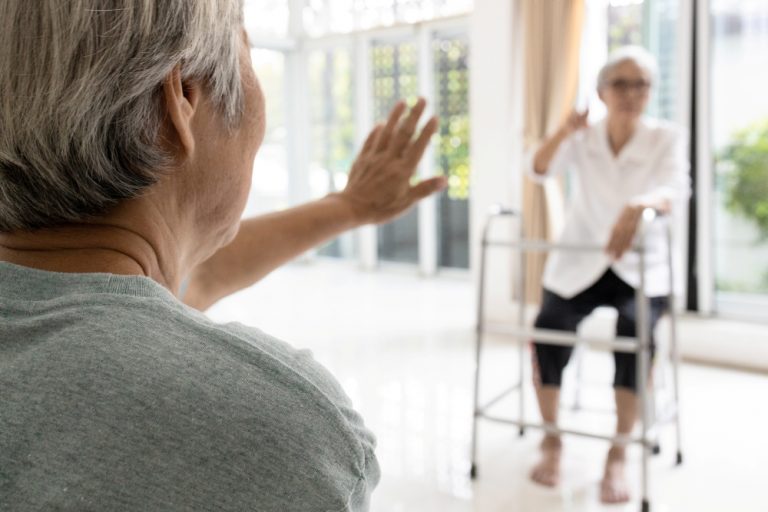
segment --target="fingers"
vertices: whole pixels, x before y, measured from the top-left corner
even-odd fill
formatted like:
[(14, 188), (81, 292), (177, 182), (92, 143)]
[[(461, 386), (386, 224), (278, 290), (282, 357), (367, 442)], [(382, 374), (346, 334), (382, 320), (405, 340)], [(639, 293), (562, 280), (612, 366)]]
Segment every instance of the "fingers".
[(402, 157), (407, 167), (414, 167), (422, 157), (432, 137), (437, 130), (439, 123), (437, 117), (432, 117), (423, 128), (417, 139), (410, 144), (402, 153)]
[(606, 253), (613, 259), (618, 259), (617, 255), (621, 243), (622, 235), (622, 224), (620, 219), (617, 223), (612, 230), (610, 238), (606, 248)]
[(613, 234), (610, 246), (610, 251), (609, 253), (613, 258), (618, 260), (621, 256), (626, 248), (627, 236), (626, 229), (620, 229), (615, 230)]
[(615, 250), (614, 255), (614, 259), (618, 261), (622, 258), (629, 248), (630, 244), (626, 239), (619, 244)]
[(404, 101), (398, 101), (390, 112), (390, 115), (380, 135), (376, 144), (376, 151), (383, 151), (388, 147), (390, 140), (395, 129), (406, 108)]
[(576, 127), (579, 128), (586, 128), (588, 125), (589, 108), (586, 108), (584, 112), (580, 113), (577, 113), (576, 120)]
[(425, 179), (410, 189), (409, 195), (412, 201), (413, 202), (418, 201), (436, 192), (438, 192), (446, 188), (448, 183), (446, 178), (442, 176), (438, 176), (433, 178)]
[(408, 116), (398, 127), (393, 137), (388, 151), (394, 156), (399, 157), (405, 148), (411, 141), (416, 129), (418, 122), (426, 107), (426, 101), (421, 97), (411, 110)]
[(384, 127), (384, 124), (377, 124), (369, 134), (365, 141), (363, 146), (360, 152), (361, 154), (368, 153), (373, 150), (379, 136)]
[(586, 127), (587, 125), (588, 120), (589, 116), (589, 109), (588, 109), (584, 111), (584, 113), (579, 116), (579, 125)]
[(630, 230), (626, 229), (615, 229), (612, 234), (610, 240), (606, 249), (606, 253), (615, 260), (619, 260), (629, 248), (634, 237)]
[(587, 127), (588, 125), (589, 108), (587, 107), (584, 112), (580, 112), (575, 109), (573, 109), (567, 119), (566, 124), (570, 131), (575, 131)]

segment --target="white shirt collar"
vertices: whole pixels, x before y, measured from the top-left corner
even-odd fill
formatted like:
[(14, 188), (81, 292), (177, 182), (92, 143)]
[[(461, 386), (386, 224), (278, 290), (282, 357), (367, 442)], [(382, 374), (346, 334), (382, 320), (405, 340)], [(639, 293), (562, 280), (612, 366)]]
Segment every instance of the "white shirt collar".
[(637, 162), (641, 162), (646, 159), (650, 149), (650, 143), (649, 136), (651, 132), (648, 120), (644, 118), (639, 121), (635, 132), (617, 157), (615, 157), (609, 143), (607, 128), (607, 120), (605, 118), (594, 125), (594, 129), (589, 131), (586, 137), (587, 146), (590, 153), (598, 154), (610, 160), (615, 160), (620, 163)]

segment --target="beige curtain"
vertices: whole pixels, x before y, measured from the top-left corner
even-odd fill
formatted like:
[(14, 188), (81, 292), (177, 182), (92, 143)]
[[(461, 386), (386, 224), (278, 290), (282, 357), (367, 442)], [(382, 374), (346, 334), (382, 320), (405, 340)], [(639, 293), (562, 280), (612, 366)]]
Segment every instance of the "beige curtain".
[[(580, 52), (585, 6), (585, 0), (521, 0), (521, 14), (524, 31), (525, 71), (524, 131), (526, 151), (530, 153), (543, 138), (554, 131), (573, 108), (578, 90)], [(562, 222), (563, 199), (561, 182), (552, 180), (544, 186), (536, 184), (526, 176), (523, 185), (523, 202), (524, 228), (527, 238), (551, 240)], [(526, 278), (527, 302), (537, 304), (541, 299), (541, 279), (547, 254), (531, 253), (526, 257), (527, 273)]]

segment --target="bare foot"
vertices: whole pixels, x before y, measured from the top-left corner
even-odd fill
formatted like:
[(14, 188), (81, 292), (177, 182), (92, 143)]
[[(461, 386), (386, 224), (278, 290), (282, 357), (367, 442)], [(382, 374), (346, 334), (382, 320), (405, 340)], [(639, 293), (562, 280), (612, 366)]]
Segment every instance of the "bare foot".
[(609, 451), (607, 456), (604, 476), (601, 485), (601, 501), (606, 504), (625, 503), (630, 499), (628, 486), (625, 475), (625, 447), (613, 446)]
[(560, 437), (546, 435), (540, 446), (541, 456), (541, 460), (531, 471), (530, 478), (537, 483), (549, 487), (554, 487), (559, 483), (560, 471), (560, 460), (562, 448)]

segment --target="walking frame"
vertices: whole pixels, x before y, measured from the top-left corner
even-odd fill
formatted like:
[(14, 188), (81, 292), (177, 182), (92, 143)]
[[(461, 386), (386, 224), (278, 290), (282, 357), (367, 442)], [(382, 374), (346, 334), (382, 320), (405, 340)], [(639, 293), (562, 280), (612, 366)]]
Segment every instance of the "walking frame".
[[(649, 298), (645, 295), (646, 263), (645, 238), (648, 227), (661, 216), (653, 209), (647, 207), (643, 212), (636, 243), (631, 249), (639, 258), (640, 283), (636, 290), (637, 324), (637, 337), (616, 337), (612, 340), (580, 336), (574, 333), (525, 327), (526, 257), (527, 252), (545, 252), (556, 250), (600, 253), (605, 249), (601, 246), (548, 243), (544, 241), (525, 239), (522, 218), (519, 212), (494, 205), (482, 232), (477, 310), (473, 420), (471, 443), (471, 479), (477, 478), (477, 422), (482, 419), (518, 427), (520, 437), (530, 428), (557, 435), (571, 435), (609, 441), (618, 444), (639, 444), (642, 448), (641, 493), (641, 512), (650, 512), (649, 483), (649, 460), (651, 452), (658, 453), (658, 439), (660, 427), (674, 422), (676, 437), (676, 465), (682, 464), (681, 434), (679, 415), (679, 353), (677, 343), (677, 329), (674, 298), (672, 227), (670, 222), (666, 222), (667, 260), (669, 267), (669, 304), (670, 350), (674, 392), (671, 407), (658, 417), (651, 418), (649, 406), (655, 406), (655, 386), (648, 387), (651, 358), (651, 337), (649, 317)], [(525, 372), (525, 347), (534, 338), (537, 342), (565, 346), (585, 345), (621, 352), (637, 354), (638, 398), (640, 413), (640, 435), (610, 436), (581, 430), (563, 429), (555, 425), (525, 420), (524, 378)], [(491, 324), (486, 323), (484, 299), (488, 248), (507, 248), (518, 253), (517, 326)], [(481, 355), (484, 336), (489, 333), (510, 335), (519, 347), (519, 377), (517, 383), (485, 403), (480, 404), (479, 391), (481, 371)], [(490, 240), (491, 227), (497, 219), (506, 218), (518, 218), (520, 226), (518, 241)], [(489, 409), (515, 391), (519, 391), (518, 418), (507, 418), (487, 413)]]

